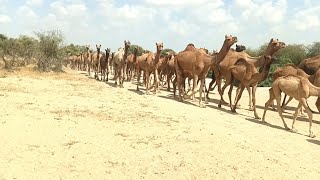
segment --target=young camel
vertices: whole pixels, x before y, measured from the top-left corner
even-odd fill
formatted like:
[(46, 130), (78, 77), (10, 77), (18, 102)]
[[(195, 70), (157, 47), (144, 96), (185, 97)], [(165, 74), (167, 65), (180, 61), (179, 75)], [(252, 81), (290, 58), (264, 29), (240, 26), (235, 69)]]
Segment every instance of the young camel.
[[(255, 96), (258, 83), (262, 82), (263, 81), (267, 78), (270, 68), (271, 64), (273, 63), (275, 59), (270, 56), (264, 56), (264, 62), (265, 62), (262, 68), (262, 72), (258, 73), (256, 69), (253, 64), (246, 61), (246, 60), (242, 58), (237, 61), (233, 67), (231, 67), (231, 75), (232, 73), (230, 88), (228, 93), (229, 97), (230, 107), (232, 112), (236, 112), (236, 108), (239, 101), (243, 92), (244, 88), (252, 87), (252, 98), (254, 115), (256, 119), (260, 119), (256, 111), (256, 101)], [(240, 90), (239, 94), (236, 94), (236, 100), (234, 106), (232, 106), (231, 97), (234, 81), (234, 80), (238, 80), (240, 81), (240, 85), (239, 86)]]
[(145, 71), (144, 72), (144, 75), (146, 79), (145, 86), (146, 84), (146, 92), (147, 96), (149, 93), (150, 79), (150, 75), (153, 71), (154, 73), (154, 94), (158, 90), (159, 82), (158, 72), (159, 62), (161, 52), (163, 49), (163, 43), (156, 43), (156, 46), (157, 50), (155, 54), (151, 52), (141, 55), (137, 60), (137, 67), (136, 65), (137, 73), (137, 91), (139, 91), (139, 86), (141, 74), (141, 70)]
[(297, 131), (294, 126), (295, 121), (297, 117), (299, 109), (303, 106), (306, 110), (309, 118), (309, 136), (312, 138), (316, 137), (315, 136), (311, 130), (312, 124), (312, 113), (307, 104), (307, 99), (311, 96), (315, 96), (320, 97), (320, 88), (315, 86), (309, 82), (309, 80), (305, 78), (299, 76), (295, 76), (289, 75), (290, 76), (281, 77), (277, 78), (272, 84), (272, 88), (269, 89), (269, 99), (265, 104), (265, 106), (262, 121), (266, 123), (265, 118), (266, 112), (268, 108), (274, 99), (276, 99), (277, 103), (277, 109), (279, 116), (280, 116), (284, 126), (287, 129), (289, 129), (282, 115), (281, 100), (281, 92), (282, 92), (294, 98), (299, 101), (299, 103), (294, 115), (292, 126), (292, 131), (296, 132)]
[[(209, 99), (210, 99), (209, 96), (209, 91), (212, 91), (215, 87), (217, 84), (217, 82), (213, 88), (212, 87), (213, 85), (216, 81), (216, 79), (214, 75), (214, 71), (212, 68), (212, 75), (211, 79), (212, 78), (211, 82), (210, 82), (207, 90), (206, 91), (206, 98)], [(240, 45), (236, 44), (236, 48), (235, 51), (237, 52), (241, 52), (247, 49), (246, 48), (244, 45)], [(219, 53), (215, 51), (211, 54), (214, 54)], [(233, 51), (235, 50), (231, 48), (230, 50)]]
[[(272, 38), (269, 43), (266, 50), (262, 56), (258, 57), (253, 57), (249, 56), (246, 52), (242, 52), (230, 51), (224, 59), (224, 60), (220, 62), (218, 68), (214, 69), (214, 72), (218, 86), (218, 91), (220, 95), (220, 101), (218, 105), (219, 108), (223, 104), (228, 104), (224, 101), (223, 97), (224, 91), (226, 87), (230, 85), (231, 81), (231, 69), (230, 69), (235, 63), (238, 59), (243, 58), (247, 61), (251, 63), (256, 67), (262, 67), (264, 63), (264, 55), (267, 56), (271, 56), (275, 53), (280, 49), (285, 47), (285, 43), (278, 41), (278, 39), (274, 39)], [(251, 93), (249, 90), (249, 106), (251, 110)], [(222, 76), (226, 80), (224, 85), (221, 89)]]
[[(108, 63), (110, 52), (110, 48), (106, 48), (108, 49), (105, 49), (105, 55), (102, 56), (102, 58), (100, 58), (100, 69), (101, 77), (101, 81), (108, 81), (109, 70)], [(107, 75), (107, 79), (106, 77)], [(103, 76), (103, 80), (102, 78)]]
[(229, 36), (226, 35), (224, 42), (218, 54), (214, 56), (209, 55), (194, 49), (190, 50), (186, 50), (179, 52), (175, 58), (175, 64), (177, 79), (177, 83), (179, 95), (179, 100), (182, 101), (181, 90), (181, 85), (185, 73), (186, 74), (191, 74), (193, 77), (193, 87), (191, 95), (188, 95), (187, 98), (192, 97), (194, 98), (196, 91), (198, 79), (201, 80), (199, 92), (200, 97), (199, 104), (200, 107), (206, 107), (202, 102), (202, 95), (204, 84), (205, 77), (206, 77), (208, 72), (211, 67), (215, 67), (218, 63), (224, 59), (232, 45), (237, 42), (237, 37)]

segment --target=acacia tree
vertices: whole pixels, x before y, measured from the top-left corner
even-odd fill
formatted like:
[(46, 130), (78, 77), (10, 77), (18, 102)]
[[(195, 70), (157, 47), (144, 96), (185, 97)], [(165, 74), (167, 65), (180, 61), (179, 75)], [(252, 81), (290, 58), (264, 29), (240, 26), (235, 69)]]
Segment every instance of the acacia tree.
[(50, 70), (57, 71), (62, 71), (62, 67), (63, 63), (62, 59), (63, 55), (61, 49), (61, 48), (63, 41), (63, 36), (61, 32), (57, 30), (57, 31), (52, 30), (54, 31), (36, 32), (35, 33), (39, 40), (39, 44), (38, 51), (39, 51), (38, 62), (37, 64), (40, 71), (52, 71)]

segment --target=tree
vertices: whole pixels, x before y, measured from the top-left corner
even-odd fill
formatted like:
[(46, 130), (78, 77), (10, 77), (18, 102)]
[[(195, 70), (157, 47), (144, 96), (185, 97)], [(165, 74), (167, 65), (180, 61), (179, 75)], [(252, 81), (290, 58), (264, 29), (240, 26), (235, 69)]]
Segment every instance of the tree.
[(128, 52), (130, 53), (128, 54), (133, 54), (134, 50), (134, 48), (137, 48), (138, 50), (137, 55), (140, 56), (143, 54), (144, 50), (141, 46), (137, 45), (131, 45), (129, 48)]
[(315, 42), (311, 45), (307, 46), (308, 51), (307, 56), (308, 57), (313, 57), (319, 55), (320, 55), (320, 42)]
[(166, 48), (168, 49), (163, 49), (161, 53), (161, 56), (165, 56), (167, 52), (169, 52), (175, 54), (177, 53), (173, 50), (171, 49)]
[(306, 58), (307, 54), (307, 50), (305, 46), (301, 44), (293, 44), (291, 45), (287, 45), (286, 48), (281, 49), (278, 51), (276, 56), (279, 58), (282, 58), (279, 60), (286, 58), (284, 59), (289, 59), (289, 62), (297, 65), (298, 64), (304, 59)]
[(63, 42), (63, 36), (61, 32), (59, 31), (52, 30), (52, 31), (39, 32), (35, 32), (35, 35), (38, 37), (39, 41), (39, 52), (38, 63), (37, 63), (39, 71), (48, 71), (52, 70), (57, 71), (62, 71), (62, 67), (63, 63), (62, 59), (63, 55), (61, 46)]

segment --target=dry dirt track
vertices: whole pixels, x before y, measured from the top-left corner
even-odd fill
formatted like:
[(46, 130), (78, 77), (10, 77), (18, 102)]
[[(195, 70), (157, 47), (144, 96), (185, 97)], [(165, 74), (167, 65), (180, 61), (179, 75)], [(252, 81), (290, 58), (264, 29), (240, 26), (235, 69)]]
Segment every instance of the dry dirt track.
[[(0, 72), (0, 139), (0, 179), (320, 179), (320, 173), (320, 122), (318, 114), (314, 115), (313, 133), (318, 136), (314, 139), (307, 138), (308, 124), (305, 118), (299, 118), (296, 124), (300, 134), (293, 133), (283, 130), (281, 121), (275, 111), (268, 111), (267, 120), (270, 124), (262, 124), (257, 120), (253, 120), (253, 113), (247, 110), (247, 95), (245, 91), (241, 104), (243, 109), (239, 109), (237, 114), (230, 113), (229, 108), (225, 106), (221, 109), (217, 109), (217, 100), (212, 100), (206, 108), (202, 109), (190, 103), (181, 103), (173, 100), (170, 93), (163, 91), (158, 95), (144, 95), (144, 89), (137, 93), (132, 83), (126, 81), (124, 89), (113, 87), (113, 81), (108, 84), (96, 81), (82, 73), (68, 70), (66, 74), (57, 75), (52, 73), (47, 73), (40, 75), (27, 71), (12, 73)], [(262, 116), (262, 106), (268, 98), (267, 88), (258, 88), (258, 114)], [(291, 115), (294, 111), (287, 111), (287, 123), (291, 126)], [(212, 99), (218, 99), (218, 94), (211, 94)], [(309, 102), (314, 110), (314, 97)]]

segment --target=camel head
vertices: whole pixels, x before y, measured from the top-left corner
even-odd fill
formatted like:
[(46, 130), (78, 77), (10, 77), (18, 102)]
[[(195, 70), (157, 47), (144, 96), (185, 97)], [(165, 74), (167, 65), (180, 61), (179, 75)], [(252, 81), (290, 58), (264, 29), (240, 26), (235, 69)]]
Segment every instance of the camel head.
[(161, 52), (163, 49), (163, 43), (156, 43), (157, 51), (157, 52)]
[(237, 52), (241, 52), (247, 49), (246, 48), (244, 45), (240, 45), (236, 44), (236, 50)]
[(87, 52), (90, 48), (90, 45), (85, 45), (85, 48)]
[(130, 41), (124, 41), (125, 47), (125, 49), (129, 49), (129, 48), (131, 45)]
[(226, 35), (225, 34), (225, 39), (224, 44), (225, 42), (227, 46), (230, 47), (235, 43), (237, 43), (237, 37), (236, 36), (228, 35), (230, 36)]
[(105, 49), (106, 54), (110, 54), (110, 48), (106, 48), (108, 49)]
[(98, 52), (100, 52), (101, 46), (101, 44), (99, 45), (96, 44), (97, 53)]
[(135, 54), (135, 56), (138, 52), (138, 48), (136, 47), (134, 47), (133, 54)]
[(269, 43), (269, 47), (271, 45), (273, 49), (277, 51), (278, 50), (282, 48), (286, 48), (284, 47), (286, 46), (284, 42), (280, 42), (278, 39), (272, 38)]
[(206, 54), (210, 54), (209, 53), (208, 49), (204, 48), (200, 48), (200, 50), (199, 48), (200, 52), (202, 52)]

